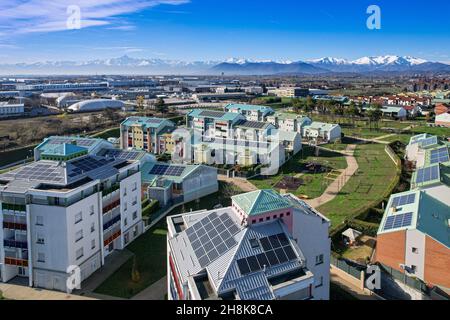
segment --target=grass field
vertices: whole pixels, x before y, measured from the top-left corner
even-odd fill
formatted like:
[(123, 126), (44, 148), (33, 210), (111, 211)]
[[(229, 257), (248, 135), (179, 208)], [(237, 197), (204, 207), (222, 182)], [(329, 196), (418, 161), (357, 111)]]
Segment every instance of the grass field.
[[(129, 299), (165, 276), (166, 276), (166, 265), (167, 225), (164, 218), (160, 223), (129, 245), (127, 249), (134, 253), (140, 277), (139, 282), (132, 282), (131, 277), (134, 257), (130, 259), (123, 265), (109, 278), (96, 289), (95, 292), (101, 294)], [(211, 209), (219, 203), (225, 206), (231, 205), (231, 196), (243, 192), (234, 186), (224, 183), (220, 183), (220, 192), (201, 199), (199, 202), (195, 201), (187, 204), (172, 211), (169, 215), (175, 215), (180, 213), (205, 209)]]
[(345, 221), (352, 218), (368, 208), (375, 206), (384, 198), (389, 190), (389, 186), (395, 183), (397, 176), (397, 169), (394, 163), (384, 150), (385, 146), (378, 144), (368, 144), (364, 145), (358, 145), (355, 151), (355, 156), (359, 165), (359, 169), (355, 175), (351, 178), (334, 200), (327, 203), (317, 209), (331, 219), (333, 229)]
[(304, 146), (303, 151), (298, 154), (285, 164), (280, 170), (279, 174), (275, 176), (264, 177), (260, 177), (250, 180), (254, 185), (260, 189), (277, 189), (273, 187), (286, 176), (296, 176), (302, 173), (303, 175), (299, 178), (305, 180), (306, 185), (303, 185), (294, 192), (293, 193), (298, 196), (306, 196), (309, 198), (315, 198), (321, 196), (332, 180), (325, 179), (328, 173), (307, 173), (303, 173), (308, 162), (316, 162), (326, 166), (329, 170), (341, 170), (346, 169), (347, 165), (345, 157), (338, 153), (327, 151), (320, 151), (318, 158), (314, 154), (314, 149), (308, 146)]

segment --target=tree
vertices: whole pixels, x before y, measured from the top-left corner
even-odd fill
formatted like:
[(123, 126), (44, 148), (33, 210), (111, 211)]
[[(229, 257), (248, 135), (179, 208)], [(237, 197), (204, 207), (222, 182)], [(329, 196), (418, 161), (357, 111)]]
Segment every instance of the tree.
[(145, 99), (143, 96), (138, 96), (136, 100), (136, 103), (138, 111), (143, 111), (144, 107)]
[(155, 106), (156, 110), (162, 114), (166, 113), (168, 110), (168, 108), (163, 98), (158, 98), (155, 104)]
[(383, 114), (381, 110), (382, 108), (383, 107), (379, 104), (371, 105), (367, 112), (367, 116), (369, 117), (370, 122), (370, 126), (372, 129), (372, 124), (373, 122), (376, 123), (376, 127), (378, 127), (378, 123), (382, 117)]
[(306, 112), (310, 112), (313, 111), (316, 107), (316, 101), (310, 96), (308, 96), (306, 100), (306, 104), (305, 106)]

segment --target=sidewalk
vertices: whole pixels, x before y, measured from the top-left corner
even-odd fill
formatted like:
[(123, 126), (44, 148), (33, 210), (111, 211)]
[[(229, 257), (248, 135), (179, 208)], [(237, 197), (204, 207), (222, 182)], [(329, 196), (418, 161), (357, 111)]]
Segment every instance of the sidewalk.
[(133, 300), (158, 300), (160, 301), (165, 299), (165, 295), (167, 291), (167, 278), (166, 276), (161, 279), (146, 289), (142, 291), (130, 299)]
[(23, 286), (11, 284), (0, 283), (0, 290), (2, 291), (4, 298), (14, 300), (95, 300), (97, 299), (72, 294), (68, 294), (61, 292), (47, 290), (43, 289), (33, 288), (27, 286)]
[[(356, 148), (356, 145), (348, 145), (346, 150), (341, 153), (345, 156), (347, 163), (347, 169), (344, 170), (336, 180), (332, 182), (321, 196), (315, 199), (304, 201), (309, 205), (314, 208), (318, 208), (320, 206), (334, 199), (354, 174), (358, 170), (359, 166), (354, 156), (354, 152)], [(338, 150), (333, 152), (339, 152)]]

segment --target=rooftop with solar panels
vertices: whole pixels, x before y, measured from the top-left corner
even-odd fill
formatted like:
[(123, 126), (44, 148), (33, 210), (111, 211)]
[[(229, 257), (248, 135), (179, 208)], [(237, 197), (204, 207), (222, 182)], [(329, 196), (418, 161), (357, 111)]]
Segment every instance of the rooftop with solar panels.
[(274, 289), (292, 280), (300, 281), (312, 279), (314, 275), (306, 269), (304, 256), (294, 240), (290, 236), (286, 227), (279, 219), (255, 225), (243, 225), (235, 212), (230, 208), (186, 214), (172, 217), (173, 224), (184, 225), (175, 236), (169, 240), (169, 245), (183, 279), (190, 279), (196, 285), (200, 299), (221, 299), (233, 292), (235, 296), (227, 298), (246, 300), (270, 300), (275, 299)]
[[(412, 174), (411, 183), (411, 189), (423, 188), (442, 184), (450, 186), (450, 162), (446, 162), (440, 163), (437, 159), (435, 163), (418, 169)], [(437, 154), (439, 155), (439, 149)]]
[(384, 234), (399, 231), (416, 229), (426, 234), (450, 248), (450, 239), (448, 235), (448, 224), (450, 217), (450, 207), (432, 196), (423, 191), (410, 191), (391, 196), (389, 201), (383, 218), (379, 227), (378, 234)]
[(66, 162), (59, 161), (41, 160), (28, 164), (7, 172), (0, 175), (0, 179), (4, 184), (3, 191), (11, 191), (24, 192), (30, 189), (71, 189), (71, 186), (75, 186), (82, 181), (90, 181), (100, 179), (105, 179), (118, 174), (120, 169), (133, 163), (123, 159), (109, 158), (92, 155), (86, 155)]

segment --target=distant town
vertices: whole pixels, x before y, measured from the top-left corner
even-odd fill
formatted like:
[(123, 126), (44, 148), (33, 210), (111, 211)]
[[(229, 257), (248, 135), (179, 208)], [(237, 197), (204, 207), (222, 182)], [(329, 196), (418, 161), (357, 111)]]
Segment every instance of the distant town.
[[(450, 216), (450, 77), (443, 75), (382, 75), (228, 76), (224, 73), (217, 76), (65, 76), (5, 77), (0, 80), (0, 237), (0, 291), (5, 299), (18, 299), (17, 291), (35, 298), (26, 288), (41, 288), (53, 299), (64, 299), (68, 292), (73, 299), (195, 300), (333, 300), (448, 299), (450, 292), (450, 244), (448, 235)], [(378, 285), (370, 283), (372, 267), (379, 271)]]

